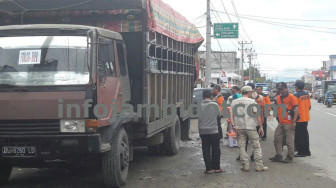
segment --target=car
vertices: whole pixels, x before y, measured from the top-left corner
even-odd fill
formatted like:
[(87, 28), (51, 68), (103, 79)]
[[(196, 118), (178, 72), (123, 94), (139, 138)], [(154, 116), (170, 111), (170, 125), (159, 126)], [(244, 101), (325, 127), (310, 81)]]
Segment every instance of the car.
[[(202, 100), (203, 96), (203, 91), (208, 90), (213, 91), (213, 88), (195, 88), (193, 92), (193, 102), (194, 104), (197, 103), (198, 100)], [(231, 90), (232, 89), (226, 88), (222, 88), (221, 91), (222, 96), (223, 94), (224, 100), (228, 100), (228, 98), (232, 95)]]

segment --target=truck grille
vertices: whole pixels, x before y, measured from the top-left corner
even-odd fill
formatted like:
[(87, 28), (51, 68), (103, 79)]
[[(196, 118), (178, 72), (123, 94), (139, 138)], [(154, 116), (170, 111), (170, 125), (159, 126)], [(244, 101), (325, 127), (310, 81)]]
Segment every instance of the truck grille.
[(52, 134), (56, 134), (60, 133), (60, 120), (0, 120), (0, 135), (21, 135)]

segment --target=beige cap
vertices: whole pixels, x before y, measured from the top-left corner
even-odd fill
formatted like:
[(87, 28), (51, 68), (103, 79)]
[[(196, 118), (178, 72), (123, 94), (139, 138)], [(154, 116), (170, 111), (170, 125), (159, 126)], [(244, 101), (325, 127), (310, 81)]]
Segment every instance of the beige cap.
[(245, 86), (243, 87), (242, 87), (241, 91), (244, 92), (252, 92), (253, 90), (251, 86)]

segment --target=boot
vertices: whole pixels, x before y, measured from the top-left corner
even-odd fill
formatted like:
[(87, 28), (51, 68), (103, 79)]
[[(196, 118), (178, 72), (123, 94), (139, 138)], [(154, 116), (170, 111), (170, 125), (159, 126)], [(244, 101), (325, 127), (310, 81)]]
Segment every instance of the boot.
[(257, 172), (268, 171), (268, 167), (261, 165), (263, 166), (257, 166), (255, 169)]
[(293, 161), (293, 157), (290, 157), (287, 155), (286, 159), (281, 162), (286, 163), (292, 163)]
[(281, 159), (283, 159), (281, 155), (276, 155), (273, 157), (268, 159), (271, 160), (273, 162), (282, 162), (283, 160)]
[(247, 165), (242, 165), (241, 168), (241, 170), (246, 171), (246, 172), (249, 171), (249, 166)]

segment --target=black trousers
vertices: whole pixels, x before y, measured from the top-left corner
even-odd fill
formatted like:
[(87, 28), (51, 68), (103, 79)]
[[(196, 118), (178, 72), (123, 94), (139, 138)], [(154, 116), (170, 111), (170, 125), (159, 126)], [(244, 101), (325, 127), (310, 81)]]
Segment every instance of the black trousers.
[(267, 136), (267, 118), (264, 118), (263, 127), (264, 132), (264, 136), (261, 138), (266, 138)]
[(217, 117), (217, 121), (219, 134), (219, 138), (222, 139), (223, 139), (223, 133), (221, 123), (221, 117)]
[(306, 155), (310, 155), (309, 140), (308, 126), (308, 122), (297, 122), (296, 128), (295, 131), (295, 144), (296, 150), (297, 150), (299, 154)]
[[(267, 133), (267, 118), (264, 118), (263, 127), (264, 132), (264, 136), (261, 138), (266, 138), (267, 136), (266, 137)], [(259, 132), (260, 126), (257, 126), (257, 132)]]
[(203, 135), (200, 136), (202, 141), (202, 146), (203, 156), (206, 168), (206, 171), (215, 170), (219, 170), (220, 168), (220, 157), (221, 153), (220, 148), (220, 140), (218, 132), (217, 134), (213, 134)]

